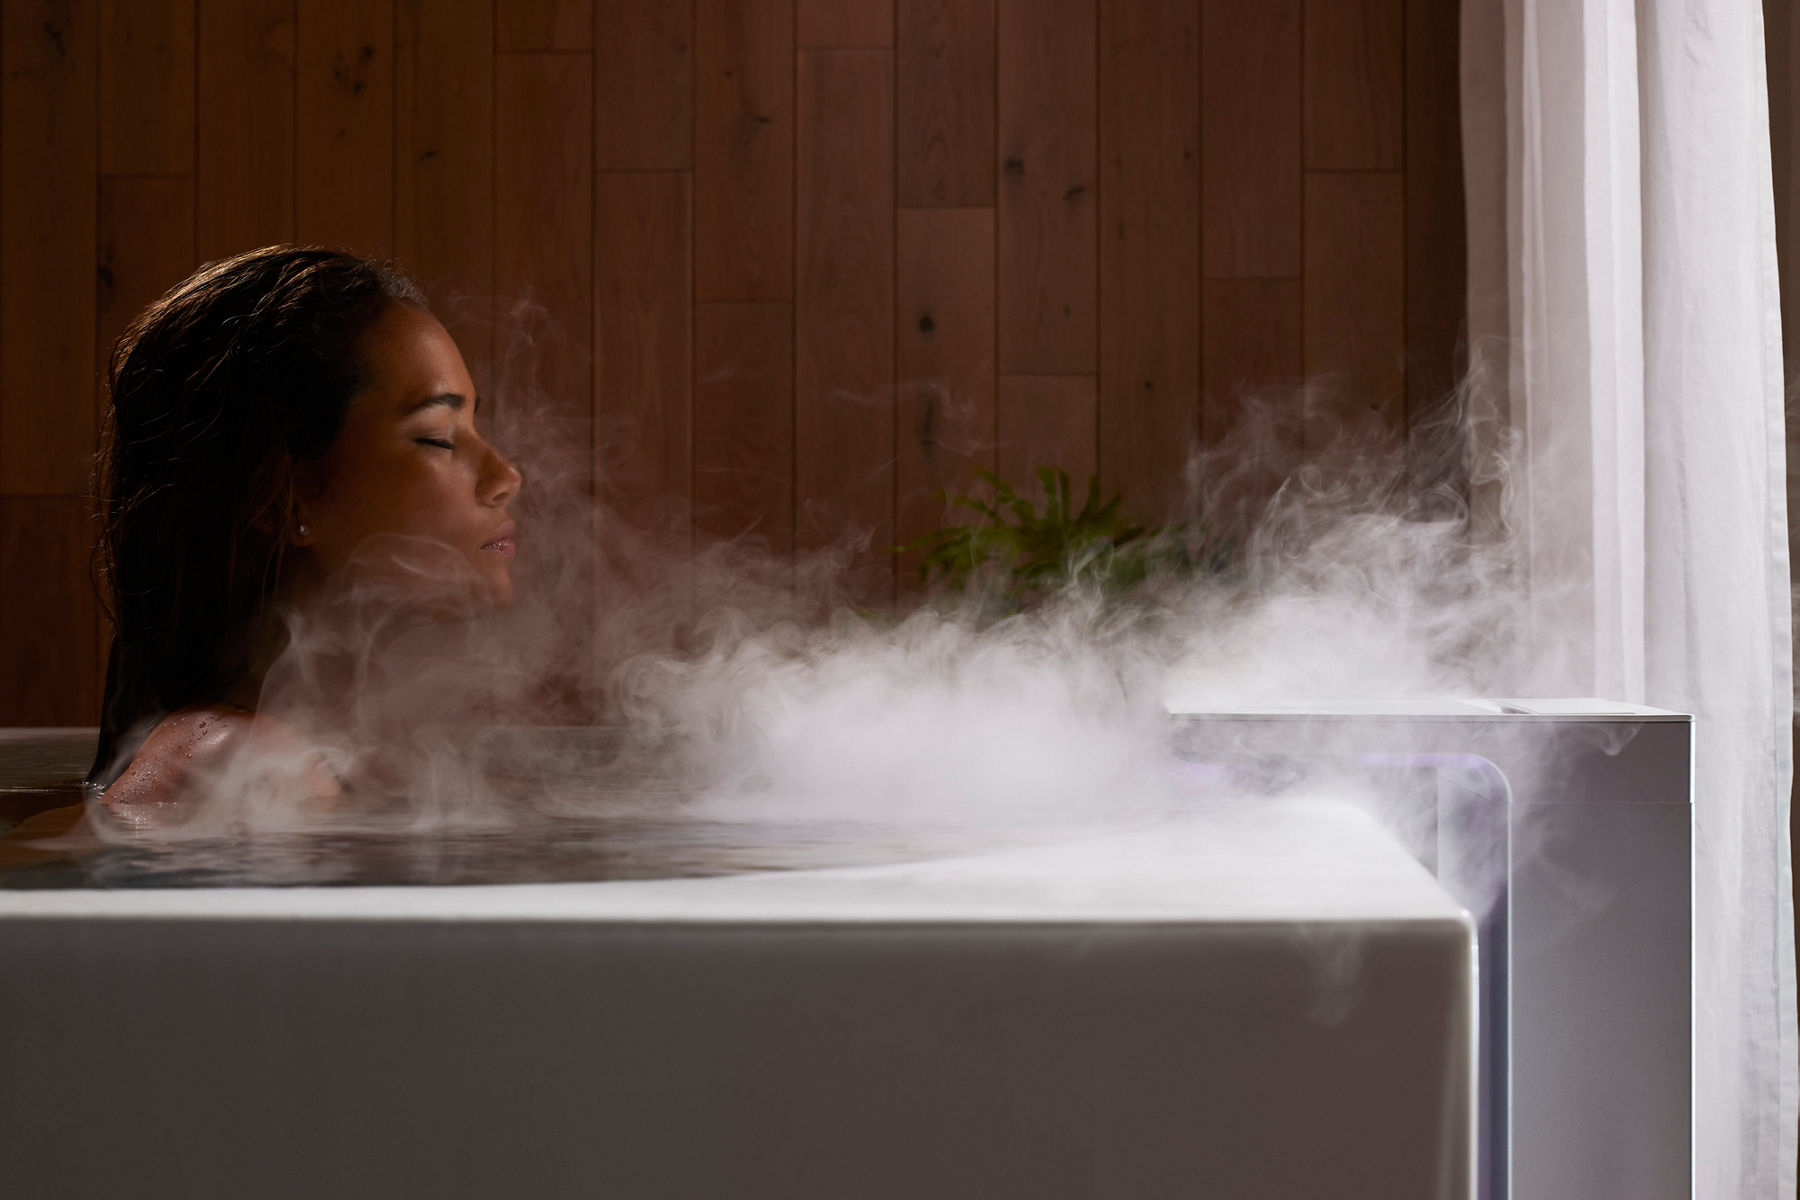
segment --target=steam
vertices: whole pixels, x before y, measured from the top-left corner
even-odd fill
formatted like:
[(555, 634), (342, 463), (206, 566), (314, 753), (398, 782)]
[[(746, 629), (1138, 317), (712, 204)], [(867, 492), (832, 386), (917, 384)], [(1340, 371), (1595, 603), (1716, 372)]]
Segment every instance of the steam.
[[(522, 820), (652, 812), (744, 821), (816, 819), (933, 827), (1134, 822), (1185, 806), (1277, 791), (1293, 780), (1182, 765), (1173, 755), (1164, 700), (1174, 694), (1213, 708), (1560, 690), (1555, 662), (1520, 663), (1522, 594), (1504, 522), (1471, 520), (1470, 498), (1506, 489), (1504, 465), (1473, 463), (1466, 393), (1402, 447), (1358, 427), (1329, 431), (1330, 451), (1296, 465), (1293, 413), (1324, 411), (1318, 392), (1247, 397), (1229, 438), (1191, 460), (1186, 512), (1209, 515), (1238, 546), (1234, 567), (1217, 579), (1151, 581), (1122, 601), (1077, 584), (1031, 610), (998, 618), (976, 599), (936, 595), (909, 613), (857, 610), (837, 588), (850, 545), (789, 560), (746, 541), (672, 545), (591, 502), (591, 461), (566, 412), (505, 378), (533, 360), (507, 351), (496, 356), (501, 404), (494, 438), (523, 468), (514, 604), (494, 612), (443, 567), (441, 548), (393, 538), (370, 544), (350, 572), (287, 617), (290, 641), (266, 679), (260, 711), (298, 737), (264, 742), (208, 773), (204, 802), (186, 807), (162, 836), (208, 838), (323, 829), (427, 832), (508, 828)], [(335, 797), (303, 784), (323, 765), (343, 786)], [(1423, 838), (1404, 812), (1385, 812), (1403, 840)]]

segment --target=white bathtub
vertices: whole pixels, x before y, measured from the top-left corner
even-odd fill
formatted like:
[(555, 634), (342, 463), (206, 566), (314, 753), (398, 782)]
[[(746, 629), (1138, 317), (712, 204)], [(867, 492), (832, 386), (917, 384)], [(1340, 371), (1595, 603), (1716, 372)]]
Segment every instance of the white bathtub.
[(1088, 841), (909, 864), (677, 880), (471, 887), (0, 891), (0, 1158), (6, 1195), (237, 1197), (1027, 1197), (1464, 1198), (1473, 1194), (1473, 925), (1426, 872), (1359, 811), (1327, 803), (1285, 804), (1253, 819), (1212, 815)]

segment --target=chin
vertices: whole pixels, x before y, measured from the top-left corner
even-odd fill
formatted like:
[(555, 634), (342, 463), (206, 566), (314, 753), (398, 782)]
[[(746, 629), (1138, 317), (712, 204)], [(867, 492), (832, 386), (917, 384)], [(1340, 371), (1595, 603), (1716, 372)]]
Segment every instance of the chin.
[(509, 573), (495, 571), (488, 564), (476, 564), (473, 569), (460, 568), (452, 575), (430, 580), (414, 595), (412, 606), (431, 621), (452, 623), (466, 621), (507, 609), (512, 604), (514, 589)]
[(490, 611), (500, 611), (509, 608), (514, 598), (514, 586), (509, 570), (503, 569), (499, 571), (488, 570), (482, 582), (482, 595)]

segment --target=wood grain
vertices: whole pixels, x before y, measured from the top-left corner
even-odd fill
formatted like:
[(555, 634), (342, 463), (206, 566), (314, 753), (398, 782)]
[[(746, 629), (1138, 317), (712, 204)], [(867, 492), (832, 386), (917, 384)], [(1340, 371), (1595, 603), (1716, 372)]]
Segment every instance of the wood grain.
[[(582, 681), (593, 670), (592, 649), (598, 636), (600, 560), (595, 536), (606, 529), (590, 525), (593, 490), (593, 205), (592, 54), (580, 53), (497, 53), (494, 71), (495, 206), (495, 288), (502, 305), (495, 341), (492, 429), (526, 477), (516, 510), (525, 538), (539, 537), (538, 551), (521, 557), (520, 578), (527, 591), (555, 593), (558, 630), (566, 653), (535, 702), (562, 721), (579, 723), (597, 718)], [(597, 606), (584, 614), (584, 601)]]
[[(975, 324), (941, 316), (978, 296), (983, 257), (972, 210), (993, 207), (993, 463), (1020, 487), (1047, 463), (1152, 497), (1137, 515), (1160, 520), (1156, 497), (1180, 496), (1186, 444), (1202, 441), (1209, 517), (1232, 510), (1228, 477), (1264, 487), (1278, 469), (1237, 447), (1275, 445), (1280, 461), (1307, 449), (1327, 468), (1347, 428), (1394, 470), (1398, 503), (1455, 496), (1456, 443), (1423, 435), (1450, 415), (1464, 302), (1453, 6), (1374, 0), (933, 0), (375, 0), (4, 0), (0, 38), (0, 493), (74, 497), (86, 492), (104, 348), (133, 313), (202, 259), (304, 235), (389, 247), (419, 276), (500, 419), (493, 432), (526, 462), (529, 498), (588, 493), (600, 453), (618, 453), (608, 424), (641, 426), (655, 448), (625, 474), (598, 463), (604, 485), (675, 494), (645, 520), (680, 513), (682, 396), (691, 421), (688, 495), (698, 535), (763, 538), (776, 552), (811, 546), (863, 529), (862, 602), (890, 595), (888, 546), (926, 519), (910, 508), (949, 460), (939, 395), (965, 405), (958, 390), (898, 387), (970, 356)], [(338, 48), (379, 47), (391, 28), (389, 74), (334, 92)], [(691, 170), (691, 297), (681, 265), (669, 186)], [(1770, 50), (1792, 71), (1792, 15), (1770, 6)], [(1777, 150), (1800, 141), (1773, 75)], [(1235, 402), (1242, 387), (1261, 399), (1254, 438)], [(796, 72), (810, 70), (808, 129), (800, 131)], [(1789, 210), (1800, 171), (1776, 164)], [(1299, 399), (1290, 382), (1316, 372), (1322, 382)], [(691, 349), (669, 314), (690, 311)], [(1783, 266), (1800, 256), (1783, 230)]]
[(595, 169), (681, 170), (692, 166), (694, 66), (694, 6), (688, 3), (644, 3), (640, 0), (598, 0), (595, 18)]
[(1202, 495), (1201, 514), (1216, 534), (1240, 539), (1253, 529), (1284, 481), (1301, 467), (1303, 454), (1304, 286), (1299, 280), (1207, 280), (1203, 286), (1204, 368)]
[(995, 203), (996, 35), (995, 0), (899, 0), (897, 15), (897, 99), (898, 203), (903, 206), (990, 206)]
[[(1778, 247), (1780, 290), (1787, 300), (1782, 306), (1783, 347), (1789, 347), (1784, 368), (1789, 395), (1800, 380), (1800, 365), (1792, 348), (1800, 345), (1800, 306), (1792, 299), (1800, 293), (1800, 186), (1800, 120), (1796, 120), (1795, 81), (1800, 61), (1800, 37), (1796, 37), (1795, 15), (1789, 0), (1763, 0), (1768, 78), (1775, 218)], [(1800, 512), (1800, 448), (1790, 433), (1787, 454), (1787, 489), (1789, 513)], [(1790, 804), (1790, 869), (1800, 877), (1800, 803)], [(1790, 563), (1800, 552), (1800, 522), (1789, 520)], [(1800, 798), (1800, 776), (1789, 799)], [(1800, 736), (1800, 716), (1793, 727)], [(1800, 951), (1800, 928), (1796, 948)]]
[[(944, 526), (951, 510), (938, 493), (967, 494), (975, 488), (977, 469), (994, 470), (996, 435), (995, 380), (994, 213), (991, 208), (902, 209), (897, 213), (896, 385), (898, 440), (896, 470), (896, 542), (903, 545)], [(903, 590), (914, 579), (919, 553), (901, 555), (898, 578)]]
[(798, 72), (796, 366), (796, 542), (804, 551), (839, 545), (851, 551), (844, 581), (850, 595), (867, 604), (891, 599), (895, 436), (893, 398), (894, 225), (892, 53), (878, 50), (801, 51)]
[(1397, 451), (1404, 424), (1405, 280), (1404, 180), (1396, 173), (1309, 173), (1305, 186), (1305, 371), (1312, 383), (1307, 400), (1305, 449), (1310, 460), (1335, 453), (1350, 445), (1371, 453)]
[(894, 0), (797, 0), (795, 28), (798, 46), (808, 48), (892, 47), (894, 43)]
[(1394, 170), (1403, 167), (1404, 0), (1306, 0), (1304, 43), (1304, 129), (1305, 163), (1308, 170)]
[(1092, 374), (1098, 366), (1097, 92), (1094, 0), (1000, 0), (998, 11), (998, 182), (997, 245), (998, 360), (1001, 372), (1025, 374)]
[(100, 7), (99, 112), (99, 168), (102, 173), (188, 173), (193, 170), (195, 107), (195, 0), (102, 0)]
[(773, 554), (786, 555), (793, 548), (794, 386), (792, 305), (784, 303), (704, 303), (695, 305), (693, 476), (694, 519), (697, 536), (722, 540), (753, 539)]
[(386, 259), (394, 253), (394, 12), (392, 0), (298, 0), (296, 110), (296, 236), (301, 242), (331, 245)]
[(1199, 438), (1200, 324), (1198, 13), (1183, 0), (1103, 0), (1101, 11), (1100, 110), (1101, 177), (1100, 306), (1106, 317), (1101, 330), (1098, 468), (1104, 490), (1123, 493), (1128, 514), (1157, 523), (1177, 513), (1184, 503), (1183, 466)]
[(698, 0), (696, 33), (695, 168), (696, 295), (698, 300), (791, 300), (793, 296), (794, 150), (794, 87), (793, 0)]
[(83, 498), (55, 496), (0, 496), (0, 579), (32, 581), (31, 585), (0, 588), (0, 627), (10, 632), (0, 643), (0, 720), (2, 726), (83, 726), (97, 723), (102, 669), (99, 656), (99, 609), (89, 568), (93, 533), (89, 503)]
[(1301, 270), (1301, 0), (1202, 0), (1202, 84), (1203, 270), (1207, 277), (1299, 278)]
[(588, 51), (593, 49), (595, 0), (496, 0), (496, 48), (502, 52), (557, 51)]
[(196, 266), (194, 235), (194, 184), (189, 176), (103, 176), (99, 184), (97, 222), (97, 308), (94, 341), (96, 370), (102, 384), (112, 344), (129, 322), (145, 307), (185, 278)]
[(398, 17), (395, 183), (395, 252), (425, 288), (435, 313), (457, 340), (480, 392), (491, 395), (494, 318), (494, 98), (493, 9), (491, 0), (399, 0)]
[(595, 179), (595, 458), (599, 495), (608, 508), (633, 529), (686, 552), (690, 542), (692, 403), (691, 186), (688, 174), (669, 172), (600, 172)]
[(540, 457), (531, 466), (540, 482), (553, 489), (585, 492), (591, 488), (593, 198), (590, 54), (497, 54), (495, 67), (496, 289), (512, 307), (497, 335), (495, 395), (514, 428), (529, 430)]
[(0, 9), (0, 176), (9, 182), (0, 209), (0, 422), (0, 493), (81, 493), (87, 490), (95, 430), (95, 372), (92, 352), (95, 308), (96, 119), (97, 7), (89, 0), (26, 3), (14, 0)]
[(1464, 337), (1467, 249), (1460, 128), (1459, 19), (1455, 11), (1440, 6), (1413, 4), (1407, 6), (1406, 67), (1405, 299), (1407, 474), (1409, 505), (1417, 515), (1439, 517), (1460, 512), (1468, 502), (1468, 448), (1459, 390), (1466, 368)]
[[(95, 335), (96, 390), (104, 413), (104, 378), (113, 342), (140, 310), (188, 275), (195, 268), (194, 193), (192, 176), (102, 176), (99, 187), (97, 221), (97, 307)], [(96, 625), (94, 714), (79, 717), (82, 724), (96, 719), (108, 640), (98, 604), (92, 606)], [(71, 577), (68, 585), (76, 596), (92, 599), (93, 591), (84, 558), (80, 577)], [(91, 525), (82, 535), (91, 543), (99, 532)]]
[(1046, 466), (1066, 470), (1078, 494), (1084, 494), (1086, 482), (1096, 471), (1096, 428), (1098, 405), (1098, 381), (1094, 375), (1002, 376), (998, 382), (998, 441), (995, 473), (1019, 489), (1035, 487), (1037, 470)]
[(295, 29), (293, 0), (198, 0), (196, 161), (197, 251), (205, 262), (254, 248), (294, 239)]
[[(1792, 301), (1800, 292), (1800, 20), (1789, 0), (1763, 0), (1768, 81), (1768, 104), (1772, 157), (1772, 174), (1781, 292), (1789, 301), (1782, 305), (1783, 345), (1788, 348), (1784, 367), (1791, 389), (1800, 378), (1800, 354), (1792, 348), (1800, 346), (1800, 305)], [(1788, 452), (1790, 512), (1800, 512), (1800, 446)], [(1796, 550), (1800, 550), (1800, 520), (1790, 522), (1790, 534)], [(1795, 840), (1795, 854), (1800, 856), (1800, 837)], [(1795, 821), (1800, 824), (1800, 806), (1795, 807)]]

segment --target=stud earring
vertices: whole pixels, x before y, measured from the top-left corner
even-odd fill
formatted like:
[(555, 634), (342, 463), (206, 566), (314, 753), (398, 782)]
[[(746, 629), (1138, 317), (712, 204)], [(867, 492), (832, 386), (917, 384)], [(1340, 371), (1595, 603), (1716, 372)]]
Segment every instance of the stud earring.
[(302, 522), (298, 527), (297, 532), (302, 537), (311, 537), (311, 532), (309, 526)]

